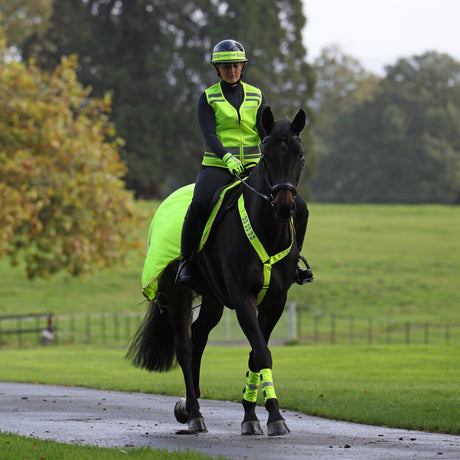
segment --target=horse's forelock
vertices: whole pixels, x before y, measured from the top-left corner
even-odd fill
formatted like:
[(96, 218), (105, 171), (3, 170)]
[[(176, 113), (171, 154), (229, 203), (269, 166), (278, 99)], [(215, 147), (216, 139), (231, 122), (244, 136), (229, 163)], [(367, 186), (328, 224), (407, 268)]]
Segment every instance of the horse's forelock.
[(295, 134), (292, 130), (291, 127), (291, 122), (288, 120), (280, 120), (275, 123), (275, 124), (271, 134), (272, 138), (286, 138), (291, 136)]

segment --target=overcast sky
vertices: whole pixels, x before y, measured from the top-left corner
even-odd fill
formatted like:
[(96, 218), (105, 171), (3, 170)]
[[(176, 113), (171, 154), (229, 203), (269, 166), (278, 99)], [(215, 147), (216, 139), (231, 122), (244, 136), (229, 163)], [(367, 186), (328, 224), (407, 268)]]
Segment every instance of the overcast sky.
[(307, 49), (307, 58), (310, 63), (319, 55), (322, 48), (336, 43), (347, 54), (356, 57), (367, 70), (383, 75), (385, 65), (395, 64), (399, 57), (407, 57), (430, 50), (447, 53), (460, 62), (460, 0), (303, 0), (307, 25), (303, 35)]

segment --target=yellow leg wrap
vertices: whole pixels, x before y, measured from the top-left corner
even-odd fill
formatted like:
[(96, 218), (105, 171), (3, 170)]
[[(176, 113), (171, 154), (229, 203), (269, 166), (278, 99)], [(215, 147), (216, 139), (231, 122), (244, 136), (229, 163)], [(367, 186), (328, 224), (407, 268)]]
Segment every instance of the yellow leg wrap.
[(260, 381), (260, 373), (255, 373), (249, 370), (246, 375), (247, 377), (247, 382), (245, 387), (243, 391), (243, 399), (249, 402), (256, 402)]
[(277, 398), (276, 395), (273, 382), (272, 373), (271, 369), (266, 368), (268, 369), (262, 369), (260, 372), (261, 385), (263, 390), (264, 399), (265, 403), (268, 399), (274, 398)]

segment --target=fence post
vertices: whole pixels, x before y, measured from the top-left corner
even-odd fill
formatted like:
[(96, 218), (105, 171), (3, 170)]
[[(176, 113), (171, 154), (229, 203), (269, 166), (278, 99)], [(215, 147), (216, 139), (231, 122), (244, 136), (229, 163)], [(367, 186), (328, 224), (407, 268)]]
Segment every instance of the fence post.
[(105, 344), (106, 342), (106, 328), (105, 317), (106, 319), (105, 313), (101, 313), (101, 325), (102, 343)]
[(114, 327), (114, 333), (115, 341), (119, 341), (119, 315), (118, 313), (114, 313), (113, 317)]
[(87, 313), (86, 318), (86, 337), (87, 343), (91, 343), (91, 318), (89, 313)]
[(373, 339), (373, 319), (374, 318), (370, 317), (368, 319), (368, 345), (372, 345)]
[(391, 344), (391, 320), (387, 320), (387, 339), (386, 341), (388, 345)]
[(317, 312), (314, 316), (313, 321), (313, 341), (316, 343), (318, 343), (319, 337), (319, 315)]
[(75, 320), (75, 316), (73, 313), (70, 317), (70, 343), (74, 344), (75, 342), (76, 344), (76, 331)]
[(297, 333), (296, 312), (296, 303), (294, 302), (289, 302), (288, 305), (288, 314), (289, 312), (288, 321), (288, 339), (292, 341), (293, 340), (297, 340)]
[(60, 342), (59, 331), (60, 327), (59, 322), (59, 318), (51, 313), (50, 312), (48, 319), (48, 330), (52, 332), (54, 336), (54, 343), (59, 346)]
[(130, 317), (129, 313), (126, 313), (125, 316), (125, 336), (128, 341), (129, 339), (131, 334), (131, 330)]
[(350, 344), (353, 344), (354, 342), (354, 316), (352, 315), (350, 315), (349, 320), (349, 340)]
[(335, 338), (336, 334), (336, 317), (335, 313), (331, 313), (331, 323), (330, 338), (331, 344), (335, 344), (336, 342)]
[(22, 347), (22, 321), (20, 317), (18, 317), (17, 322), (17, 334), (19, 347)]

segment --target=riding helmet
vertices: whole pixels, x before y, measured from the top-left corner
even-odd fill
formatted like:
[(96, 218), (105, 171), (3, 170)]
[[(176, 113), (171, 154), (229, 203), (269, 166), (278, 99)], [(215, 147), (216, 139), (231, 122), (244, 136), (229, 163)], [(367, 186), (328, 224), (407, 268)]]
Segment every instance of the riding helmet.
[(245, 50), (242, 44), (235, 40), (231, 39), (226, 39), (216, 44), (213, 50), (212, 55), (211, 62), (215, 64), (226, 63), (247, 62), (248, 60), (245, 55)]

